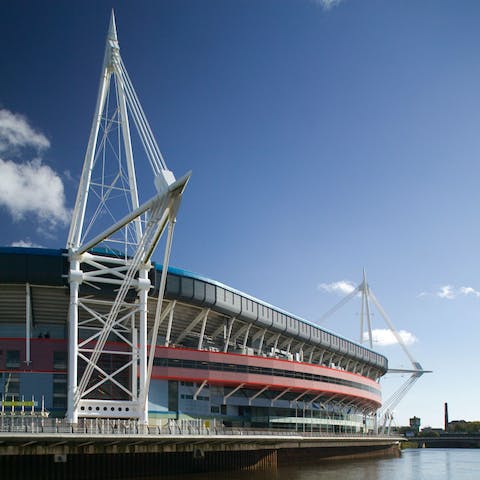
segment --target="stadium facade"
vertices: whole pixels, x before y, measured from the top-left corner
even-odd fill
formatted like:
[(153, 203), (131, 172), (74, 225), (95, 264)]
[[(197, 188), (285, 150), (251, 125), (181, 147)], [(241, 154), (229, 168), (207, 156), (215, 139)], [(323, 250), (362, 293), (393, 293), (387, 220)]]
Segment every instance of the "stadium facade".
[[(183, 270), (169, 267), (148, 401), (149, 423), (164, 423), (170, 420), (219, 422), (226, 425), (336, 432), (359, 432), (374, 428), (372, 416), (381, 404), (379, 379), (387, 371), (387, 361), (384, 356), (291, 314), (220, 283)], [(4, 401), (16, 401), (16, 407), (3, 407), (4, 412), (23, 410), (22, 403), (32, 399), (46, 408), (52, 416), (64, 417), (67, 409), (69, 287), (68, 280), (68, 252), (64, 250), (7, 247), (0, 250), (0, 390)], [(123, 399), (122, 390), (115, 382), (104, 382), (83, 407), (82, 416), (95, 417), (107, 408), (102, 402), (108, 398)], [(157, 264), (150, 271), (150, 282), (148, 322), (150, 330), (154, 317), (162, 266)], [(121, 361), (122, 346), (111, 337), (100, 362), (104, 370), (116, 370), (115, 362)], [(82, 294), (97, 306), (108, 305), (115, 293), (109, 286), (100, 290), (84, 284)], [(122, 383), (136, 382), (138, 374), (135, 368), (124, 368)], [(127, 302), (137, 302), (133, 295)], [(129, 413), (124, 411), (123, 418), (129, 418)]]

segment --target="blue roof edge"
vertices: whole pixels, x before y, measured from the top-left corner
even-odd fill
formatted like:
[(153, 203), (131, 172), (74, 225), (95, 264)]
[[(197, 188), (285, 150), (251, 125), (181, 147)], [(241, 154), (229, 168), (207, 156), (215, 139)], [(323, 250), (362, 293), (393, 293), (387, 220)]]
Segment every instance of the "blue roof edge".
[(10, 246), (6, 247), (0, 247), (0, 253), (9, 254), (25, 254), (42, 255), (55, 256), (62, 255), (68, 251), (65, 249), (55, 249), (39, 247), (14, 247)]
[[(216, 286), (227, 289), (237, 294), (296, 319), (314, 327), (319, 328), (337, 337), (362, 347), (376, 354), (383, 355), (386, 359), (386, 356), (359, 343), (345, 337), (325, 327), (307, 320), (288, 311), (268, 303), (253, 296), (222, 283), (199, 274), (180, 268), (169, 266), (168, 272), (176, 275), (183, 276), (207, 282)], [(37, 255), (60, 256), (68, 252), (68, 249), (53, 249), (38, 247), (16, 247), (8, 246), (6, 247), (0, 247), (0, 254), (28, 254)], [(163, 265), (156, 262), (152, 262), (154, 267), (157, 271), (161, 271)]]

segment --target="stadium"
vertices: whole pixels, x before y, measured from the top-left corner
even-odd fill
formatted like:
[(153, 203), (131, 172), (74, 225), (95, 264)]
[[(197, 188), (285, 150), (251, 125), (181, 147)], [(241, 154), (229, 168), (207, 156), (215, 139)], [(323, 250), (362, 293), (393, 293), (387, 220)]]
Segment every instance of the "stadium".
[[(366, 419), (381, 405), (379, 378), (388, 370), (385, 357), (275, 307), (222, 284), (185, 271), (169, 267), (161, 324), (159, 332), (149, 393), (149, 421), (208, 419), (232, 425), (339, 432), (363, 431)], [(0, 249), (0, 367), (2, 375), (1, 394), (6, 399), (42, 400), (45, 408), (54, 416), (64, 417), (67, 405), (69, 285), (67, 281), (68, 259), (66, 250), (9, 247)], [(91, 398), (83, 413), (95, 417), (104, 406), (101, 400), (125, 398), (122, 391), (114, 382), (105, 382)], [(150, 274), (153, 287), (149, 294), (149, 330), (153, 324), (162, 265), (155, 265)], [(111, 352), (103, 355), (101, 361), (104, 368), (112, 369), (122, 356)], [(86, 292), (92, 303), (112, 300), (112, 290), (105, 289), (92, 296)], [(129, 368), (121, 373), (123, 383), (132, 382), (135, 369)]]
[[(0, 248), (0, 391), (2, 398), (2, 416), (49, 415), (76, 424), (82, 419), (112, 419), (164, 425), (170, 422), (312, 431), (366, 433), (375, 430), (375, 414), (382, 403), (379, 379), (388, 371), (387, 359), (369, 348), (344, 338), (299, 317), (214, 280), (168, 266), (175, 220), (190, 174), (177, 180), (167, 167), (151, 131), (120, 56), (115, 22), (112, 14), (95, 113), (66, 248), (54, 249), (7, 247)], [(140, 204), (134, 166), (130, 122), (134, 123), (153, 172), (156, 195)], [(152, 255), (163, 237), (165, 258), (161, 264), (152, 262)], [(105, 159), (114, 146), (118, 149), (110, 168)], [(116, 135), (116, 141), (107, 142), (108, 135)], [(113, 85), (116, 94), (107, 95)]]

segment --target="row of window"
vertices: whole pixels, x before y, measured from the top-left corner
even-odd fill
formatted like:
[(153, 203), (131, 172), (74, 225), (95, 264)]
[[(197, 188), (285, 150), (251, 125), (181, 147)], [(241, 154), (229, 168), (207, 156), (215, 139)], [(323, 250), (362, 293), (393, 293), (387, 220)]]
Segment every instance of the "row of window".
[[(198, 386), (197, 383), (188, 381), (182, 381), (180, 382), (181, 386), (196, 387)], [(202, 388), (208, 389), (209, 387), (209, 385), (206, 385)]]
[(227, 406), (224, 404), (223, 404), (219, 406), (211, 406), (211, 410), (210, 408), (211, 413), (215, 414), (219, 414), (226, 415), (227, 413)]
[[(15, 369), (20, 368), (21, 364), (21, 354), (20, 350), (6, 350), (5, 368), (10, 369)], [(67, 370), (67, 360), (68, 356), (66, 351), (53, 351), (53, 370)]]
[[(193, 400), (194, 399), (192, 394), (181, 394), (181, 399), (189, 400)], [(196, 400), (205, 401), (209, 401), (211, 397), (198, 395), (196, 399)]]
[(154, 365), (160, 367), (170, 367), (195, 369), (217, 371), (226, 371), (234, 373), (246, 373), (291, 378), (335, 384), (354, 388), (378, 394), (378, 390), (370, 386), (355, 382), (339, 378), (313, 374), (305, 372), (262, 367), (247, 365), (227, 364), (216, 362), (210, 362), (190, 360), (165, 358), (154, 358)]

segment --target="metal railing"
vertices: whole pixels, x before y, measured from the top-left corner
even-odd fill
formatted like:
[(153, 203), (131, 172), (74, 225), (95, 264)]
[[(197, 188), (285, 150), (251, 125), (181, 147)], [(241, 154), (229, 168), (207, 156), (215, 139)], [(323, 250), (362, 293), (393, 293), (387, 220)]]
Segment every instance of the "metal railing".
[(64, 419), (30, 417), (18, 417), (0, 416), (0, 433), (23, 434), (42, 434), (85, 435), (89, 436), (102, 435), (110, 435), (129, 436), (133, 435), (162, 436), (218, 436), (222, 435), (237, 436), (281, 436), (304, 437), (354, 437), (358, 438), (365, 437), (385, 437), (389, 435), (379, 435), (372, 432), (346, 432), (294, 430), (242, 427), (228, 427), (221, 425), (205, 426), (205, 423), (195, 422), (189, 423), (170, 420), (164, 425), (143, 425), (130, 420), (92, 419), (80, 419), (78, 424), (70, 424)]

